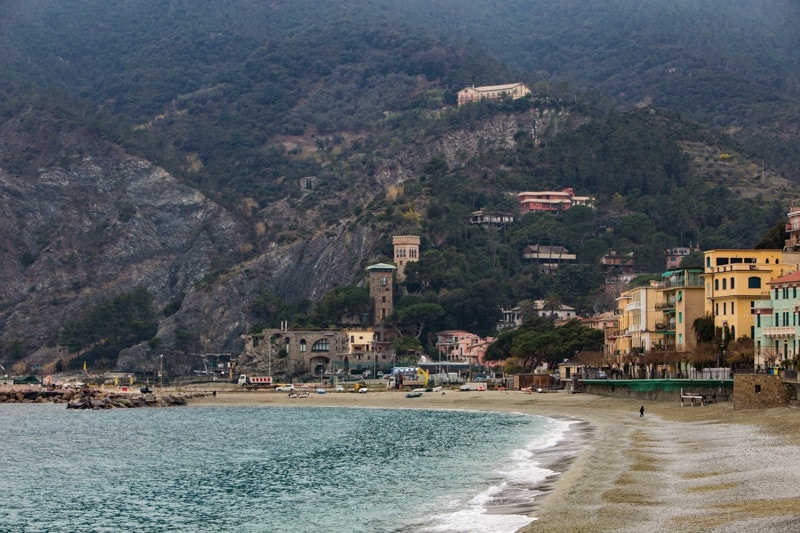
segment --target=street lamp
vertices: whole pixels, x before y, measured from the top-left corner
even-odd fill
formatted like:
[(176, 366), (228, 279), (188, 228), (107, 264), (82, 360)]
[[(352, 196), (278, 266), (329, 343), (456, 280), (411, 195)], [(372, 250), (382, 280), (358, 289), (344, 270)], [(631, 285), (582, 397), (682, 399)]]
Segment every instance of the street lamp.
[(160, 386), (162, 390), (163, 388), (163, 362), (164, 354), (160, 354), (160, 369), (159, 373), (160, 381)]

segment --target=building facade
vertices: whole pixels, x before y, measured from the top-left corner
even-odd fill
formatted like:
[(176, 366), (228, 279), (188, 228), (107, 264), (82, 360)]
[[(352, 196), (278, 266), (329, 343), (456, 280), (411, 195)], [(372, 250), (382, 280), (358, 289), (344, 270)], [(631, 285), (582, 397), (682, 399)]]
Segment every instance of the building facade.
[(666, 263), (665, 270), (672, 270), (680, 267), (683, 260), (686, 256), (693, 252), (698, 252), (701, 250), (697, 247), (675, 247), (666, 250)]
[(769, 297), (756, 302), (754, 313), (754, 361), (757, 368), (766, 369), (784, 365), (788, 361), (793, 361), (798, 355), (800, 347), (800, 271), (796, 271), (768, 282), (769, 290)]
[(531, 93), (530, 89), (523, 83), (518, 82), (509, 84), (490, 86), (470, 87), (460, 90), (457, 95), (459, 107), (466, 104), (476, 102), (484, 99), (491, 100), (496, 100), (505, 98), (516, 99), (521, 98)]
[(769, 298), (769, 282), (796, 270), (796, 265), (784, 263), (782, 250), (727, 249), (709, 250), (704, 253), (705, 315), (713, 315), (715, 327), (720, 328), (730, 336), (729, 341), (745, 336), (754, 338), (754, 321), (756, 302)]
[(562, 212), (574, 206), (579, 205), (591, 206), (594, 202), (594, 198), (586, 196), (576, 196), (572, 188), (566, 188), (560, 191), (524, 191), (517, 194), (517, 198), (520, 211), (522, 215), (532, 212), (544, 212), (557, 213)]
[(437, 347), (443, 355), (444, 361), (451, 362), (457, 362), (464, 361), (468, 362), (470, 366), (478, 366), (483, 365), (485, 353), (488, 347), (494, 340), (492, 337), (482, 338), (476, 334), (460, 330), (448, 330), (436, 333), (436, 341)]
[(656, 329), (663, 333), (663, 344), (666, 350), (680, 352), (687, 352), (692, 351), (697, 347), (696, 336), (693, 330), (694, 319), (705, 317), (705, 302), (702, 269), (680, 269), (668, 271), (663, 274), (663, 279), (658, 290), (662, 293), (656, 308), (661, 314), (661, 318), (656, 324)]
[(372, 320), (372, 325), (377, 326), (385, 322), (393, 311), (393, 276), (396, 269), (394, 265), (383, 263), (379, 263), (366, 268), (369, 274), (369, 292), (373, 303)]
[(658, 327), (659, 321), (663, 319), (663, 313), (657, 310), (663, 296), (657, 283), (653, 282), (649, 286), (637, 287), (623, 292), (617, 300), (617, 314), (619, 318), (619, 331), (616, 337), (616, 344), (615, 353), (619, 356), (629, 355), (635, 348), (639, 353), (647, 353), (654, 349), (662, 349), (664, 345), (664, 331)]

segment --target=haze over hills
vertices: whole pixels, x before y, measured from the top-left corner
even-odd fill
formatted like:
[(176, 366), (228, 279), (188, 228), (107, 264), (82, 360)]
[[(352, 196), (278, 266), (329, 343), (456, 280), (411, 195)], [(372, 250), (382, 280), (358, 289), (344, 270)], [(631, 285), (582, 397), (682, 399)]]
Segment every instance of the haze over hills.
[[(446, 313), (430, 329), (460, 327), (491, 333), (500, 306), (551, 294), (584, 312), (608, 306), (596, 260), (610, 249), (635, 253), (642, 271), (658, 271), (667, 247), (691, 242), (705, 247), (752, 246), (785, 214), (797, 179), (798, 51), (796, 32), (790, 32), (797, 9), (789, 2), (707, 2), (699, 7), (688, 1), (542, 2), (295, 2), (73, 1), (7, 1), (0, 8), (0, 72), (6, 82), (0, 89), (0, 222), (4, 226), (0, 336), (5, 362), (36, 353), (45, 361), (89, 310), (143, 285), (154, 299), (152, 345), (179, 351), (238, 351), (240, 333), (285, 319), (299, 324), (330, 323), (310, 306), (334, 287), (358, 284), (368, 263), (390, 259), (392, 233), (419, 233), (427, 256), (409, 287), (414, 297), (442, 305)], [(516, 191), (564, 187), (597, 197), (597, 211), (578, 210), (560, 217), (527, 215), (502, 232), (469, 226), (468, 217), (476, 209), (514, 211)], [(465, 86), (525, 80), (533, 90), (533, 98), (455, 108), (456, 92)], [(524, 246), (535, 243), (565, 245), (578, 254), (579, 263), (558, 276), (544, 276), (520, 257)], [(101, 356), (113, 367), (117, 345)]]

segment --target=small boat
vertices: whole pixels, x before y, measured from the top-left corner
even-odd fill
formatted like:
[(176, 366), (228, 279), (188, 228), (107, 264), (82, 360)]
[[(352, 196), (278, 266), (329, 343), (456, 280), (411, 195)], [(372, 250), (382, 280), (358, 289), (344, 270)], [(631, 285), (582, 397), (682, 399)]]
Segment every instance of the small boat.
[(406, 393), (406, 397), (409, 398), (414, 398), (419, 397), (423, 395), (423, 392), (419, 391), (414, 391)]

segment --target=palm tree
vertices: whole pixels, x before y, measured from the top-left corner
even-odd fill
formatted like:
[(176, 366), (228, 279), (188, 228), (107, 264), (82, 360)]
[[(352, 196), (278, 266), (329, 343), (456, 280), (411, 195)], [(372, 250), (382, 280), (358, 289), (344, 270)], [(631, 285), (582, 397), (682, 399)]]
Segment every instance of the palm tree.
[(545, 298), (544, 303), (544, 310), (548, 311), (548, 316), (553, 317), (556, 313), (562, 309), (562, 305), (558, 296), (555, 292), (549, 292)]

